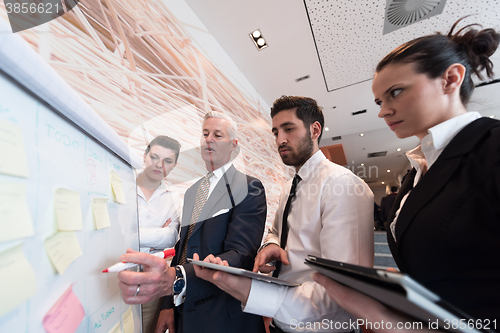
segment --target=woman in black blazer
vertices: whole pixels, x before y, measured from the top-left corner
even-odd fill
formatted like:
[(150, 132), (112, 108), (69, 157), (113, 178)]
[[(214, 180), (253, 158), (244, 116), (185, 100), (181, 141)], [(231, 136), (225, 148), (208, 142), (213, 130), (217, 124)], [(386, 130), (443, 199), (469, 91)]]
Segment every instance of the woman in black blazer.
[[(454, 33), (458, 20), (447, 35), (437, 34), (421, 37), (406, 43), (392, 51), (378, 64), (372, 87), (376, 102), (381, 108), (379, 114), (399, 139), (417, 135), (422, 144), (407, 154), (413, 169), (404, 182), (388, 219), (388, 241), (393, 255), (401, 272), (408, 274), (450, 303), (477, 319), (491, 321), (490, 329), (500, 330), (500, 122), (489, 118), (481, 118), (477, 112), (467, 112), (466, 107), (474, 88), (472, 73), (482, 79), (481, 71), (485, 70), (488, 77), (493, 77), (492, 62), (488, 59), (497, 49), (500, 39), (500, 34), (492, 29), (476, 30), (476, 25), (469, 25)], [(315, 280), (326, 287), (331, 298), (355, 316), (373, 322), (390, 321), (394, 323), (407, 320), (376, 301), (339, 284), (317, 273)]]

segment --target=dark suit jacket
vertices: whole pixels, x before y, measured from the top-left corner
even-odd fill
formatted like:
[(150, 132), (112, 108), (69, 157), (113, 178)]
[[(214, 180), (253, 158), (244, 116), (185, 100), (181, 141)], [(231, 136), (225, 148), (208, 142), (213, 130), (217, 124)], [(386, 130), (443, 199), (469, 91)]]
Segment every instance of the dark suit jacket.
[[(212, 254), (228, 261), (230, 266), (252, 269), (257, 251), (261, 243), (267, 214), (265, 191), (259, 180), (241, 173), (232, 166), (219, 181), (203, 207), (200, 217), (193, 230), (187, 246), (187, 258), (192, 258), (194, 253), (198, 253), (202, 261), (207, 255)], [(188, 263), (184, 265), (187, 283), (185, 300), (183, 305), (176, 308), (176, 332), (200, 333), (205, 332), (264, 332), (263, 319), (259, 316), (243, 313), (241, 309), (241, 303), (211, 283), (197, 278), (194, 272), (193, 265)], [(187, 190), (185, 194), (180, 239), (176, 246), (176, 255), (173, 259), (172, 266), (178, 265), (181, 252), (186, 238), (186, 234), (195, 201), (196, 193), (201, 180)]]
[(398, 193), (392, 193), (381, 199), (380, 214), (380, 218), (381, 222), (386, 222), (390, 212), (392, 209), (392, 205), (393, 207), (397, 194)]
[[(455, 136), (432, 166), (412, 190), (399, 214), (395, 231), (397, 243), (388, 227), (388, 241), (394, 257), (401, 271), (410, 275), (443, 298), (477, 319), (497, 319), (497, 330), (500, 322), (500, 122), (489, 118), (481, 118), (468, 125)], [(414, 168), (403, 183), (388, 221), (392, 221), (402, 198), (412, 186), (415, 174)]]

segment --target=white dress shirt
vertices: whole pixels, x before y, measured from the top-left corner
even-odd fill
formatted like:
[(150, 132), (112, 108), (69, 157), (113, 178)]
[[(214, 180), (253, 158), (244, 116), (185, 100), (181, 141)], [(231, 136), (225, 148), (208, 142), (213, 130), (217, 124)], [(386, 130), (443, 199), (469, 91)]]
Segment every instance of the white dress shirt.
[(209, 198), (211, 194), (220, 180), (224, 177), (223, 176), (228, 169), (233, 165), (232, 162), (227, 163), (221, 167), (213, 171), (213, 175), (210, 179), (210, 187), (208, 195)]
[[(301, 283), (300, 287), (289, 287), (253, 280), (248, 300), (244, 307), (244, 312), (273, 317), (276, 324), (285, 332), (350, 332), (353, 328), (335, 329), (334, 323), (354, 321), (353, 317), (330, 299), (323, 287), (312, 280), (313, 270), (304, 264), (304, 260), (309, 254), (335, 260), (373, 268), (374, 253), (373, 218), (373, 194), (365, 182), (353, 174), (350, 170), (328, 161), (321, 151), (317, 151), (301, 168), (298, 173), (302, 180), (298, 184), (295, 198), (292, 202), (288, 219), (289, 231), (286, 249), (290, 265), (282, 265), (279, 278), (290, 281)], [(291, 180), (286, 183), (283, 189), (273, 225), (266, 237), (264, 244), (271, 243), (279, 244), (284, 207), (288, 198), (291, 187)], [(316, 329), (301, 329), (310, 326), (316, 323)]]
[[(409, 160), (412, 167), (416, 169), (416, 173), (413, 186), (415, 187), (422, 176), (427, 170), (431, 168), (440, 155), (452, 139), (465, 127), (482, 116), (477, 112), (467, 112), (467, 113), (457, 116), (441, 123), (433, 127), (428, 130), (429, 134), (423, 138), (420, 145), (414, 149), (407, 152), (406, 155)], [(411, 189), (401, 200), (400, 206), (395, 215), (394, 219), (390, 225), (391, 232), (395, 240), (395, 230), (397, 219), (401, 210), (411, 191)]]
[[(146, 200), (145, 196), (140, 187), (137, 187), (139, 220), (140, 252), (149, 252), (153, 249), (164, 249), (174, 246), (178, 238), (178, 234), (181, 216), (182, 201), (178, 192), (168, 190), (164, 180), (155, 191), (149, 200)], [(162, 227), (170, 217), (171, 223), (165, 228)]]

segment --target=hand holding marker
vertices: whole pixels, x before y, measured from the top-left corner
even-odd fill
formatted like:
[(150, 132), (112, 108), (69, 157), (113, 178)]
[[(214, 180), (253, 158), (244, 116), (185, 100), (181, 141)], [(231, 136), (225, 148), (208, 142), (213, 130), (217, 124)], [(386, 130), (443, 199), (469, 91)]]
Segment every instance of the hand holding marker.
[[(102, 271), (102, 273), (115, 272), (119, 272), (123, 270), (137, 266), (141, 265), (140, 264), (132, 263), (121, 262), (113, 265), (106, 269)], [(167, 259), (172, 258), (175, 254), (175, 249), (171, 248), (172, 249), (167, 249), (163, 251), (152, 254), (152, 255), (163, 259)]]

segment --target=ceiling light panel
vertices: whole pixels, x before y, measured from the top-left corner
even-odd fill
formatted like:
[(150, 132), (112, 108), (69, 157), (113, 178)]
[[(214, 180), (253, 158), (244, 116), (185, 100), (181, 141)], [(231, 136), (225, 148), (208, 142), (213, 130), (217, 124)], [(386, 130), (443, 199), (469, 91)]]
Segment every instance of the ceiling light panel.
[[(427, 18), (435, 9), (422, 16), (420, 21), (403, 27), (390, 33), (383, 34), (387, 6), (387, 2), (391, 3), (395, 0), (382, 1), (378, 0), (303, 0), (307, 11), (312, 34), (314, 39), (327, 91), (332, 91), (366, 81), (372, 80), (375, 67), (384, 56), (396, 47), (410, 40), (439, 31), (446, 33), (458, 18), (471, 14), (477, 14), (463, 20), (459, 27), (472, 23), (481, 23), (485, 28), (490, 27), (498, 28), (498, 14), (500, 10), (500, 0), (478, 0), (456, 1), (440, 2), (444, 7), (441, 14)], [(424, 3), (430, 6), (438, 0), (398, 0), (406, 5), (406, 10), (412, 11), (414, 7)]]

